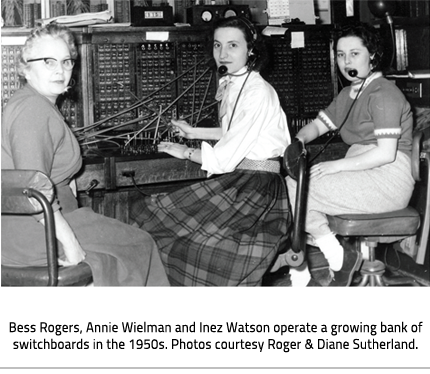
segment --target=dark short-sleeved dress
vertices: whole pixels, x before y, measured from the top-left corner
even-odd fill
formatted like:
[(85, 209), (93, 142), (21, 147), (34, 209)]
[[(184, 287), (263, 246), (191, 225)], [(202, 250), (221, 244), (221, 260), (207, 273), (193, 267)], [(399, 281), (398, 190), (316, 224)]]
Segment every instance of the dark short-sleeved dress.
[[(5, 109), (2, 121), (2, 169), (25, 169), (42, 171), (50, 177), (54, 184), (57, 198), (53, 204), (54, 211), (60, 209), (87, 255), (85, 261), (91, 266), (95, 286), (133, 286), (156, 285), (165, 286), (169, 285), (155, 242), (148, 233), (107, 217), (94, 213), (90, 208), (78, 208), (77, 201), (69, 186), (70, 180), (81, 167), (82, 161), (78, 142), (64, 121), (63, 116), (51, 102), (27, 84), (15, 93)], [(46, 265), (46, 254), (43, 225), (37, 221), (41, 216), (8, 216), (2, 216), (2, 264), (15, 265)], [(64, 252), (59, 241), (59, 256), (64, 258)]]
[[(309, 234), (325, 235), (331, 232), (326, 215), (355, 214), (368, 214), (392, 211), (406, 207), (411, 197), (415, 183), (411, 171), (412, 127), (413, 120), (410, 106), (402, 93), (394, 84), (383, 77), (381, 73), (374, 73), (366, 82), (340, 133), (343, 141), (350, 146), (345, 158), (357, 156), (376, 147), (378, 139), (394, 138), (398, 140), (398, 148), (395, 161), (375, 168), (358, 171), (344, 171), (328, 175), (318, 180), (310, 179), (307, 199), (306, 230)], [(345, 87), (330, 105), (319, 113), (318, 118), (331, 130), (337, 129), (344, 120), (353, 102), (351, 87)], [(288, 192), (294, 206), (297, 182), (287, 176)]]

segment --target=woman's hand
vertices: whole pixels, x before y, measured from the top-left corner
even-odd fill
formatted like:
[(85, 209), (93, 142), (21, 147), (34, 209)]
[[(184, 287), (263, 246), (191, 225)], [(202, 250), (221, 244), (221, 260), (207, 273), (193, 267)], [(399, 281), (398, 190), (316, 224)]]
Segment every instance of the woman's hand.
[(370, 149), (356, 156), (344, 158), (332, 161), (322, 162), (311, 167), (310, 172), (310, 176), (314, 178), (319, 179), (327, 175), (345, 171), (358, 171), (371, 169), (391, 163), (396, 159), (397, 145), (397, 139), (391, 138), (385, 139), (377, 139), (377, 146)]
[(176, 120), (172, 119), (171, 122), (170, 127), (174, 136), (181, 138), (191, 139), (212, 140), (220, 140), (223, 134), (221, 127), (195, 127), (191, 126), (185, 121), (180, 119)]
[(186, 158), (184, 153), (188, 148), (187, 146), (182, 144), (169, 142), (161, 142), (158, 146), (158, 151), (167, 153), (179, 159), (184, 159)]
[[(65, 260), (58, 259), (58, 264), (64, 266), (69, 266), (77, 264), (83, 261), (86, 255), (84, 251), (79, 243), (77, 238), (69, 224), (65, 219), (60, 210), (54, 212), (56, 238), (61, 242), (66, 258)], [(45, 221), (43, 218), (40, 222), (41, 224), (45, 225)]]
[(86, 254), (81, 247), (77, 241), (74, 243), (69, 247), (63, 247), (66, 256), (66, 260), (64, 260), (58, 259), (58, 264), (62, 266), (70, 266), (75, 265), (81, 262), (85, 259), (86, 255)]
[(186, 121), (180, 119), (178, 120), (171, 119), (171, 127), (173, 131), (173, 135), (181, 138), (182, 137), (188, 139), (192, 139), (192, 132), (194, 128), (187, 123)]
[(310, 172), (310, 177), (314, 179), (314, 180), (318, 180), (327, 175), (334, 174), (338, 173), (340, 171), (339, 164), (337, 161), (329, 161), (325, 162), (322, 162), (311, 167)]

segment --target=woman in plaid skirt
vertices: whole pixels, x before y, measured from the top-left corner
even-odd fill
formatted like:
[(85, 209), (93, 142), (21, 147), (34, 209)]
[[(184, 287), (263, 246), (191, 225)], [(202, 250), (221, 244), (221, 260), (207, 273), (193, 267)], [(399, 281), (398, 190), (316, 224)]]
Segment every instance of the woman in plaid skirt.
[(193, 139), (217, 140), (215, 146), (203, 141), (201, 149), (189, 148), (183, 144), (162, 142), (158, 149), (180, 159), (186, 159), (201, 164), (208, 176), (206, 180), (181, 189), (162, 197), (149, 197), (132, 203), (130, 215), (132, 222), (151, 234), (157, 244), (171, 284), (175, 286), (261, 286), (262, 277), (273, 261), (280, 247), (285, 241), (291, 219), (285, 182), (280, 173), (280, 159), (291, 140), (286, 118), (274, 88), (259, 75), (264, 59), (261, 39), (253, 25), (247, 19), (231, 17), (219, 20), (214, 26), (213, 37), (213, 57), (221, 76), (218, 91), (220, 127), (206, 128), (192, 127), (182, 120), (171, 120), (177, 136)]

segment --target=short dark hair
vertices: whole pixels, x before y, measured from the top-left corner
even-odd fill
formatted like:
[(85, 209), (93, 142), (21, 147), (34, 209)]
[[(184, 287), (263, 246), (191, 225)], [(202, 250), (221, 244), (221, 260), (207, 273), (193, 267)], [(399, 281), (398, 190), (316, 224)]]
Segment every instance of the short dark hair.
[(216, 30), (220, 28), (228, 28), (226, 27), (236, 28), (241, 30), (247, 43), (247, 47), (250, 52), (252, 49), (253, 57), (253, 63), (249, 66), (251, 70), (258, 71), (262, 70), (268, 62), (268, 56), (264, 40), (250, 20), (243, 17), (229, 17), (225, 18), (220, 18), (214, 22), (211, 33), (209, 46), (211, 55), (214, 41), (214, 35)]
[(344, 26), (335, 33), (333, 46), (335, 53), (337, 50), (338, 40), (344, 37), (353, 36), (357, 37), (361, 39), (363, 44), (368, 50), (370, 55), (374, 56), (372, 62), (372, 66), (373, 70), (381, 70), (381, 62), (383, 54), (383, 47), (381, 38), (378, 30), (372, 26), (368, 24), (364, 23), (357, 23), (353, 24)]

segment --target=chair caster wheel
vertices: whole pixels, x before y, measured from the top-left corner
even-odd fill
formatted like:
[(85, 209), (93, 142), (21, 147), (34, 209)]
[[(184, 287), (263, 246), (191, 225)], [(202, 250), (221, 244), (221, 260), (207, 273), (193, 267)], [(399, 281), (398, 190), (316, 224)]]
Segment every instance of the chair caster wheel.
[(289, 266), (292, 267), (297, 267), (301, 265), (304, 261), (304, 253), (305, 252), (301, 251), (297, 253), (295, 252), (291, 249), (289, 249), (286, 253), (286, 260)]

